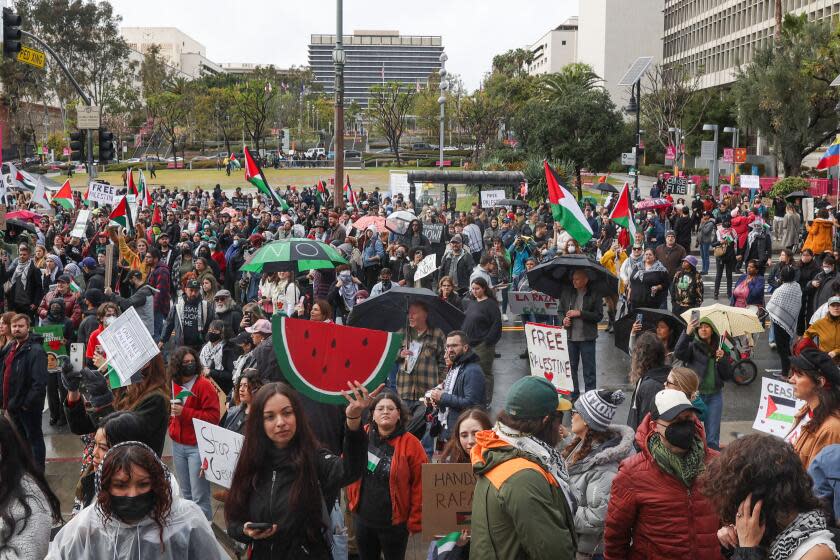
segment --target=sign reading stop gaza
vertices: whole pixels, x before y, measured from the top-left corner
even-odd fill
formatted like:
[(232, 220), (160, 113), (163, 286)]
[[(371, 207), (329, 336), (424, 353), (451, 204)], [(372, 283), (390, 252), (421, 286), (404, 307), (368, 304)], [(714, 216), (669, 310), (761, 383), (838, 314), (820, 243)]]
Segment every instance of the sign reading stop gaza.
[(569, 359), (567, 330), (563, 327), (527, 322), (524, 327), (527, 344), (531, 375), (545, 378), (553, 384), (559, 392), (567, 393), (573, 391), (573, 383)]

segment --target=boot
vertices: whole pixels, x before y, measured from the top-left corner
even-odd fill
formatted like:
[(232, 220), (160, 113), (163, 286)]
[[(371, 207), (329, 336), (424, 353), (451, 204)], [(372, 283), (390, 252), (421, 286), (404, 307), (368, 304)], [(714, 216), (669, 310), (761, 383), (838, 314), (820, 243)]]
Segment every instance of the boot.
[(614, 330), (615, 317), (616, 313), (615, 311), (608, 311), (608, 323), (607, 332), (611, 334)]

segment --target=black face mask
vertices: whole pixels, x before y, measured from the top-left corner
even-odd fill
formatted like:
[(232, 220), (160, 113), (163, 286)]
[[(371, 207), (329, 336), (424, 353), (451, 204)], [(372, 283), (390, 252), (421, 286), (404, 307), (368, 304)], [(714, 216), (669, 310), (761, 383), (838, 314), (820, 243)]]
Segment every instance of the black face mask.
[(208, 332), (207, 337), (210, 342), (215, 342), (213, 343), (220, 341), (222, 337), (221, 333), (217, 332)]
[(389, 290), (391, 287), (391, 280), (382, 280), (381, 283), (384, 290)]
[(665, 433), (665, 437), (667, 441), (676, 447), (686, 450), (690, 448), (695, 436), (695, 426), (693, 421), (688, 420), (674, 423), (666, 427)]
[(189, 364), (182, 364), (182, 365), (178, 373), (181, 378), (188, 378), (196, 375), (197, 371), (197, 366), (194, 362)]
[(111, 509), (115, 516), (125, 522), (135, 522), (141, 520), (152, 511), (155, 505), (155, 496), (152, 491), (134, 496), (111, 496)]

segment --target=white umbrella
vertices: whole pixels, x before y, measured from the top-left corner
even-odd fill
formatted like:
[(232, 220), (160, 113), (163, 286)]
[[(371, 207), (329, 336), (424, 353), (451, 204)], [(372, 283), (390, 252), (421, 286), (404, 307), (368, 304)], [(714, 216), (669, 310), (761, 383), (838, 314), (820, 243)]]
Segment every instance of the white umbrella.
[(401, 234), (405, 234), (408, 230), (410, 222), (418, 218), (411, 212), (403, 210), (394, 212), (387, 216), (385, 224), (388, 230), (394, 233)]
[[(746, 334), (759, 333), (764, 331), (755, 311), (748, 308), (733, 307), (716, 303), (705, 307), (696, 308), (699, 313), (699, 320), (706, 319), (713, 323), (719, 335), (726, 333), (730, 336), (741, 336)], [(687, 323), (691, 323), (691, 314), (696, 309), (691, 309), (684, 312), (681, 316)]]

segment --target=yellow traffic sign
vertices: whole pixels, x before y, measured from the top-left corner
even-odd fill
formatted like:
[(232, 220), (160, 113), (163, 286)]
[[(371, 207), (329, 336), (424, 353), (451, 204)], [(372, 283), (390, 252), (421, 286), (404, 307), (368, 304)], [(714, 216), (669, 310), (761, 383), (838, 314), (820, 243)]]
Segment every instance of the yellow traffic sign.
[(29, 64), (38, 68), (43, 68), (46, 60), (46, 56), (44, 52), (25, 46), (21, 46), (21, 49), (17, 56), (17, 60), (24, 63)]

